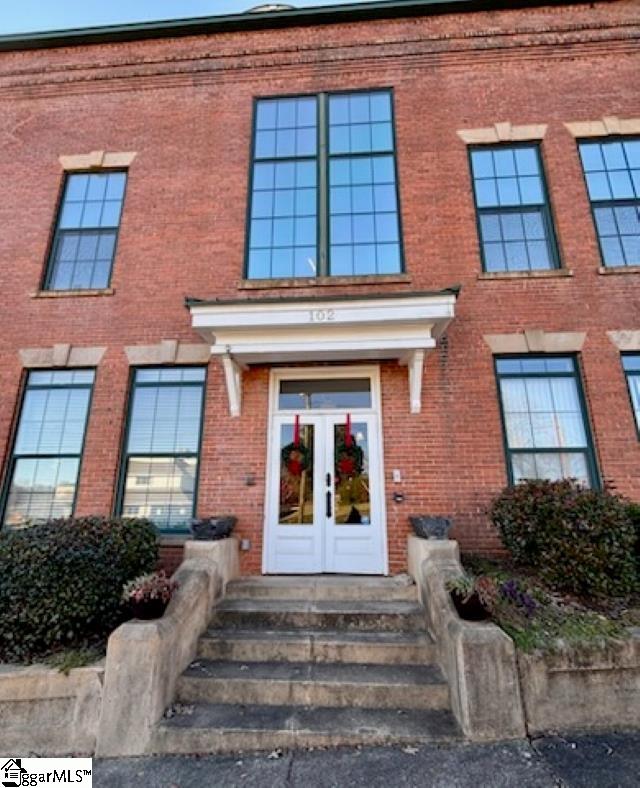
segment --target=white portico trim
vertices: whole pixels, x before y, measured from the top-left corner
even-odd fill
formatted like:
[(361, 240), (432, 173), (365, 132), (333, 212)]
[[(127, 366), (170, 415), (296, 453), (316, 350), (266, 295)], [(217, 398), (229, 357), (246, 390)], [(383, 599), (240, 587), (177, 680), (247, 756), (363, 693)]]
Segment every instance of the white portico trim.
[(408, 367), (411, 413), (420, 413), (423, 367), (426, 353), (433, 348), (453, 318), (458, 289), (452, 288), (444, 291), (388, 294), (384, 296), (344, 296), (325, 299), (299, 297), (203, 301), (188, 298), (186, 303), (191, 313), (193, 327), (211, 347), (212, 355), (219, 356), (223, 365), (231, 416), (241, 415), (242, 371), (251, 364), (296, 363), (312, 361), (362, 361), (395, 359)]

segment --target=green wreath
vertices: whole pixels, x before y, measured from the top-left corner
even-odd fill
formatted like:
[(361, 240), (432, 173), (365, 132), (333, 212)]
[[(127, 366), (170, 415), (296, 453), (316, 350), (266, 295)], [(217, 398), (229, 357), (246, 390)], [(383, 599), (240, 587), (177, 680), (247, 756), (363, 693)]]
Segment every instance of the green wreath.
[(297, 445), (292, 442), (283, 447), (281, 454), (281, 461), (293, 476), (299, 475), (304, 471), (309, 469), (311, 465), (311, 452), (304, 444), (300, 443)]
[(336, 475), (341, 476), (346, 476), (361, 475), (364, 465), (364, 453), (362, 448), (352, 439), (351, 445), (347, 446), (344, 440), (337, 442), (335, 449), (335, 461)]

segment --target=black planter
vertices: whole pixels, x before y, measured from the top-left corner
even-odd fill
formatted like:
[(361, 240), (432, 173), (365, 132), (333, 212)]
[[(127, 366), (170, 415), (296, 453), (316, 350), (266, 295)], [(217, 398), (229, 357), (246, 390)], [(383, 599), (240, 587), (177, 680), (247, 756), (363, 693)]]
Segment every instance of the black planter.
[(421, 515), (408, 517), (416, 535), (421, 538), (443, 540), (448, 539), (448, 533), (451, 527), (451, 522), (449, 518), (441, 517)]
[(199, 519), (195, 519), (191, 521), (191, 532), (195, 540), (217, 541), (229, 537), (238, 519), (233, 516), (221, 516)]
[(133, 617), (142, 620), (152, 620), (162, 617), (167, 606), (167, 603), (160, 599), (153, 599), (137, 601), (130, 600), (130, 609)]
[(477, 593), (473, 592), (470, 597), (466, 598), (463, 594), (454, 590), (449, 593), (458, 614), (461, 619), (468, 621), (483, 621), (489, 619), (489, 614), (483, 605)]

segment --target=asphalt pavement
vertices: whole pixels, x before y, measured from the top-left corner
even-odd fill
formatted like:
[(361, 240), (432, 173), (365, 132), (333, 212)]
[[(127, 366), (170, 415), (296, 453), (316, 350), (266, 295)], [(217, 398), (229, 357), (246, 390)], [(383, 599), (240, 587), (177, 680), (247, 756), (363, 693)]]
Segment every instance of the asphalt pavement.
[(572, 788), (640, 788), (640, 733), (612, 733), (553, 736), (526, 741), (490, 744), (417, 745), (413, 747), (352, 748), (217, 756), (163, 756), (139, 758), (98, 759), (94, 761), (94, 788), (198, 788), (350, 788), (358, 786), (393, 788), (485, 788), (527, 788), (553, 786)]

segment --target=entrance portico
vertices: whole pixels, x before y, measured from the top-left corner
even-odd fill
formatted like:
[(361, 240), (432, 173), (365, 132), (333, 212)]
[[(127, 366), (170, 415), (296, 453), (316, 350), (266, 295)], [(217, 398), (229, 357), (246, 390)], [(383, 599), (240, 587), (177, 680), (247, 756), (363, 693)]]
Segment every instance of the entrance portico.
[(269, 422), (266, 464), (262, 572), (267, 573), (315, 573), (384, 574), (388, 572), (383, 440), (381, 401), (379, 366), (373, 362), (395, 360), (408, 369), (409, 402), (404, 406), (415, 415), (422, 410), (423, 361), (453, 318), (457, 291), (452, 289), (433, 293), (397, 293), (380, 296), (318, 298), (273, 298), (208, 302), (188, 300), (194, 328), (206, 339), (214, 356), (219, 356), (224, 370), (230, 416), (241, 415), (243, 372), (253, 365), (273, 366), (269, 388)]

